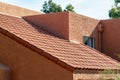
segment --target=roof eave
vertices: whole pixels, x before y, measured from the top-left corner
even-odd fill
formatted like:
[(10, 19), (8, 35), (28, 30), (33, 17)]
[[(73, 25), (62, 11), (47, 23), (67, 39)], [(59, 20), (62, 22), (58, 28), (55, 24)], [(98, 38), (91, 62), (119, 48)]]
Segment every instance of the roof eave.
[(75, 68), (69, 65), (55, 57), (51, 55), (43, 50), (38, 48), (35, 46), (24, 40), (9, 32), (1, 28), (0, 29), (0, 33), (4, 34), (3, 35), (7, 36), (12, 39), (26, 47), (33, 51), (34, 51), (39, 54), (50, 60), (59, 65), (63, 67), (64, 68), (68, 69), (69, 71), (73, 71)]
[[(0, 29), (0, 34), (1, 32), (4, 36), (5, 35), (19, 43), (33, 51), (34, 51), (39, 54), (50, 60), (64, 68), (72, 72), (75, 70), (93, 70), (102, 71), (106, 69), (98, 68), (84, 68), (74, 67), (66, 63), (51, 55), (43, 50), (38, 48), (35, 46), (24, 40), (9, 32), (8, 31), (1, 28)], [(116, 68), (117, 69), (114, 68), (111, 70), (119, 70)]]

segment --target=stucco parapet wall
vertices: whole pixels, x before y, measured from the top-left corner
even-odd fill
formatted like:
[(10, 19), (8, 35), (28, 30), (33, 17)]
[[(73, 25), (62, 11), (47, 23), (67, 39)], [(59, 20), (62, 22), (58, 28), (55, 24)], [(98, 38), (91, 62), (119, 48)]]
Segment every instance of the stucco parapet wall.
[[(45, 14), (35, 15), (27, 16), (23, 16), (24, 19), (37, 25), (38, 26), (39, 26), (43, 29), (49, 32), (50, 33), (54, 34), (54, 35), (64, 39), (71, 40), (71, 41), (77, 39), (76, 37), (80, 37), (80, 35), (76, 35), (75, 39), (71, 39), (74, 38), (73, 35), (73, 34), (77, 34), (75, 33), (80, 32), (80, 28), (84, 27), (85, 29), (88, 28), (87, 26), (89, 26), (90, 29), (88, 30), (93, 30), (96, 26), (98, 24), (99, 20), (88, 17), (74, 13), (75, 12), (56, 12), (58, 13)], [(78, 39), (77, 41), (79, 41)]]
[(103, 23), (104, 29), (104, 30), (101, 37), (102, 41), (102, 52), (111, 57), (114, 59), (115, 59), (120, 62), (120, 55), (119, 57), (120, 53), (120, 37), (117, 35), (120, 35), (120, 18), (115, 18), (117, 19), (113, 19), (101, 20), (102, 25)]
[(69, 30), (68, 32), (69, 28), (68, 30), (69, 24), (69, 12), (57, 12), (57, 13), (43, 14), (35, 15), (27, 16), (23, 16), (24, 19), (34, 24), (35, 24), (44, 30), (45, 30), (50, 33), (54, 35), (60, 37), (58, 38), (68, 39), (69, 35)]
[(42, 13), (37, 11), (26, 9), (27, 8), (23, 8), (13, 5), (1, 2), (0, 3), (0, 12), (6, 14), (20, 17), (22, 16), (33, 15), (40, 14)]
[[(79, 43), (77, 44), (82, 43), (83, 43), (83, 36), (91, 36), (95, 38), (96, 38), (97, 34), (96, 28), (99, 22), (99, 20), (92, 18), (82, 15), (70, 12), (69, 13), (69, 40), (74, 43)], [(97, 45), (95, 45), (95, 48), (96, 48)], [(97, 39), (96, 42), (95, 44), (97, 43)]]

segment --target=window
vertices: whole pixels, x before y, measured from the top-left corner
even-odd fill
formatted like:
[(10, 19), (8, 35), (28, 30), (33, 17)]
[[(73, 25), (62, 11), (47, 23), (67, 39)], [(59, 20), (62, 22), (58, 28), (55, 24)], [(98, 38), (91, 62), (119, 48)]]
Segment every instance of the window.
[(86, 36), (83, 37), (84, 44), (89, 46), (93, 48), (94, 48), (94, 38)]

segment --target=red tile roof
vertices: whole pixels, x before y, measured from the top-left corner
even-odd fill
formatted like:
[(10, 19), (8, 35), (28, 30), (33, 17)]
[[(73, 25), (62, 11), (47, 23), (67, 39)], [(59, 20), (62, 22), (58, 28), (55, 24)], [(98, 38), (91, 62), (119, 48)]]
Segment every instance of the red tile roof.
[[(63, 65), (65, 65), (70, 68), (73, 69), (101, 69), (99, 70), (106, 69), (117, 69), (118, 65), (118, 62), (99, 52), (86, 46), (82, 44), (75, 44), (71, 43), (66, 40), (60, 39), (57, 37), (51, 35), (44, 31), (43, 31), (36, 26), (31, 24), (24, 20), (24, 19), (11, 16), (7, 16), (7, 15), (0, 14), (0, 32), (19, 42), (24, 44), (26, 46), (46, 57), (51, 60), (52, 60), (57, 63), (62, 65), (64, 67)], [(41, 53), (42, 50), (45, 53)]]

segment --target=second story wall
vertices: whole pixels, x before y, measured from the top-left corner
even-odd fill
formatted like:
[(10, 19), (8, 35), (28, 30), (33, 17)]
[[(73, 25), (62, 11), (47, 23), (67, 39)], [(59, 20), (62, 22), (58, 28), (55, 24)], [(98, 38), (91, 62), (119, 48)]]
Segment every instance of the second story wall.
[(78, 43), (83, 43), (83, 36), (88, 36), (89, 38), (89, 36), (94, 38), (95, 44), (95, 48), (98, 49), (98, 33), (97, 26), (99, 22), (99, 20), (98, 20), (84, 16), (73, 13), (70, 12), (69, 15), (69, 40), (73, 41), (74, 43), (74, 41)]
[(69, 17), (68, 12), (59, 12), (61, 13), (57, 13), (45, 14), (35, 15), (29, 16), (25, 16), (22, 18), (26, 19), (26, 20), (31, 22), (37, 25), (41, 28), (45, 30), (50, 33), (54, 34), (56, 36), (61, 37), (59, 38), (69, 39), (69, 30), (68, 32), (69, 28), (68, 30), (69, 26), (68, 18), (69, 20), (68, 15)]
[(37, 25), (41, 28), (45, 30), (46, 30), (46, 31), (58, 36), (59, 37), (70, 41), (71, 42), (79, 44), (79, 43), (83, 43), (83, 38), (84, 36), (93, 37), (94, 39), (95, 44), (94, 42), (94, 44), (96, 49), (99, 49), (98, 44), (99, 43), (98, 38), (98, 33), (97, 26), (99, 22), (99, 20), (98, 20), (84, 16), (71, 12), (62, 12), (58, 13), (46, 14), (35, 15), (29, 16), (25, 16), (23, 17), (24, 19)]
[(103, 26), (104, 30), (102, 33), (102, 52), (105, 53), (110, 56), (120, 61), (120, 19), (113, 19), (109, 20), (102, 20), (101, 23), (102, 23), (104, 27)]

